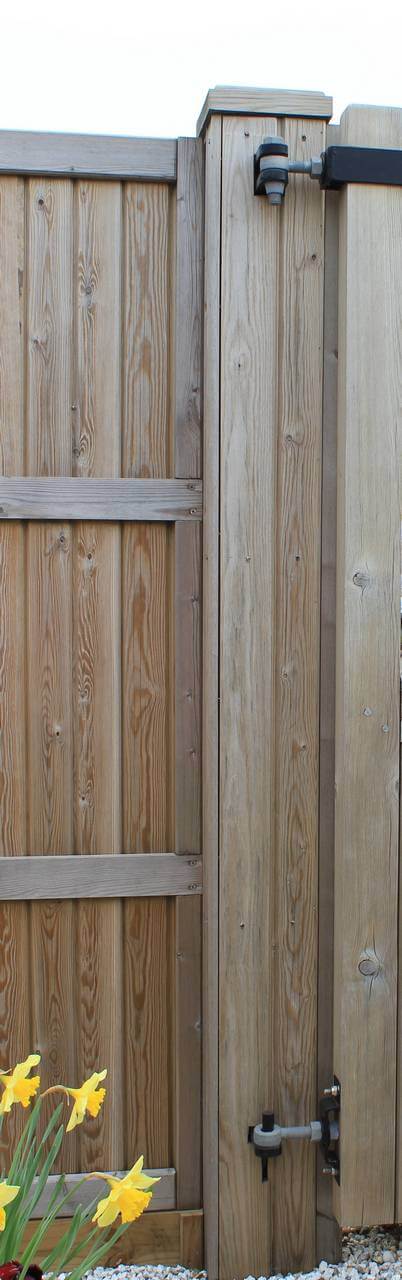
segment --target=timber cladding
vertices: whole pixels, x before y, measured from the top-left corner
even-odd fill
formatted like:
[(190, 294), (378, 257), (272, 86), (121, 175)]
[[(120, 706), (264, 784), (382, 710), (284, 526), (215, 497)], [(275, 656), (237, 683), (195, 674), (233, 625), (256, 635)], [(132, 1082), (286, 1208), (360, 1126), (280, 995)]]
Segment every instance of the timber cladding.
[[(175, 143), (98, 140), (48, 140), (0, 135), (0, 223), (0, 850), (0, 1054), (3, 1068), (36, 1049), (42, 1054), (42, 1084), (78, 1083), (97, 1068), (108, 1067), (108, 1098), (99, 1118), (69, 1134), (59, 1159), (64, 1172), (129, 1168), (141, 1152), (147, 1166), (167, 1171), (155, 1218), (165, 1219), (164, 1210), (199, 1210), (201, 1205), (200, 1062), (201, 846), (200, 842), (201, 356), (202, 214), (202, 143), (193, 139)], [(177, 1217), (174, 1257), (188, 1222)]]

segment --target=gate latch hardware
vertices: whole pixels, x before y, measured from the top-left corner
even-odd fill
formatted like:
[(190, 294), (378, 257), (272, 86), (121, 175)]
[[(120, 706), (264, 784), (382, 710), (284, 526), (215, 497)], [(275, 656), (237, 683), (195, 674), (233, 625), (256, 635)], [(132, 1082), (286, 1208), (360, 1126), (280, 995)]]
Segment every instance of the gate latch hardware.
[(402, 186), (402, 149), (362, 147), (347, 145), (331, 145), (319, 156), (310, 159), (289, 161), (288, 145), (281, 136), (267, 136), (258, 148), (254, 158), (254, 195), (267, 196), (269, 204), (282, 205), (290, 174), (306, 174), (319, 181), (321, 188), (325, 190), (338, 190), (347, 183), (357, 183)]
[(268, 1110), (263, 1112), (261, 1124), (249, 1127), (247, 1141), (253, 1145), (255, 1154), (261, 1161), (262, 1182), (268, 1181), (268, 1160), (281, 1156), (283, 1140), (305, 1140), (315, 1143), (319, 1142), (324, 1155), (327, 1171), (334, 1175), (339, 1183), (339, 1157), (338, 1152), (340, 1097), (340, 1084), (335, 1078), (333, 1084), (323, 1092), (319, 1105), (319, 1120), (314, 1120), (303, 1126), (281, 1126), (275, 1122), (274, 1111)]

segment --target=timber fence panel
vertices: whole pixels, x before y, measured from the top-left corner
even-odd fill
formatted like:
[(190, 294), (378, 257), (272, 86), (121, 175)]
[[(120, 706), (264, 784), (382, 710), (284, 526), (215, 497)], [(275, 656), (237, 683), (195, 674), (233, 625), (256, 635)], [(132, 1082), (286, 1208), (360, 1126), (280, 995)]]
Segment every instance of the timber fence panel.
[[(342, 1183), (335, 1190), (335, 1210), (342, 1226), (369, 1225), (394, 1220), (396, 1112), (398, 870), (399, 842), (400, 520), (399, 464), (401, 448), (400, 391), (402, 372), (401, 362), (402, 192), (393, 186), (349, 185), (340, 193), (339, 295), (337, 625), (335, 868), (335, 966), (334, 1067), (341, 1084), (342, 1122), (340, 1150)], [(391, 109), (349, 108), (341, 119), (339, 141), (367, 146), (402, 146), (402, 112)]]

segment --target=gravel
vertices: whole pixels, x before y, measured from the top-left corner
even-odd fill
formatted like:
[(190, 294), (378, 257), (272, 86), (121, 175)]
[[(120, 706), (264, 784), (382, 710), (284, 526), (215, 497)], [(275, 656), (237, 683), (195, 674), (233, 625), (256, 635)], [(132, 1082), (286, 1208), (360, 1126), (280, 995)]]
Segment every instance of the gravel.
[[(342, 1261), (336, 1265), (328, 1263), (325, 1259), (312, 1271), (305, 1273), (291, 1273), (276, 1275), (276, 1280), (363, 1280), (402, 1280), (402, 1228), (386, 1229), (374, 1228), (364, 1232), (351, 1232), (345, 1235), (343, 1240)], [(98, 1267), (87, 1273), (86, 1280), (207, 1280), (207, 1272), (190, 1270), (182, 1266), (152, 1265), (141, 1266), (122, 1264), (116, 1267)], [(263, 1276), (257, 1277), (249, 1276), (242, 1278), (234, 1276), (233, 1280), (271, 1280)], [(58, 1280), (67, 1280), (63, 1274)]]
[[(286, 1277), (277, 1275), (275, 1280), (360, 1280), (363, 1276), (370, 1280), (402, 1280), (402, 1228), (387, 1229), (374, 1228), (368, 1231), (346, 1233), (343, 1239), (342, 1261), (335, 1265), (322, 1260), (317, 1268), (307, 1273), (287, 1273)], [(244, 1280), (269, 1280), (268, 1277), (248, 1277)]]

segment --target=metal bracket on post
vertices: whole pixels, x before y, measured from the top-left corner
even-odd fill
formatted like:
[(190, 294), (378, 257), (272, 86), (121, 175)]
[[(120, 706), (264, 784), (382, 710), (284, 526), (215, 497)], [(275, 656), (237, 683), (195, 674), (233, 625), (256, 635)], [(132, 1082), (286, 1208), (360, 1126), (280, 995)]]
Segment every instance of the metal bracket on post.
[(267, 197), (270, 204), (279, 205), (283, 203), (290, 173), (303, 174), (319, 181), (322, 190), (339, 190), (346, 184), (353, 183), (402, 186), (402, 149), (359, 147), (348, 145), (332, 145), (319, 156), (306, 160), (289, 161), (288, 145), (281, 136), (267, 136), (258, 148), (254, 158), (254, 194)]
[(282, 1126), (276, 1123), (273, 1110), (267, 1110), (263, 1112), (261, 1124), (248, 1127), (248, 1142), (253, 1145), (255, 1154), (261, 1161), (262, 1182), (268, 1181), (268, 1160), (281, 1156), (283, 1140), (305, 1140), (315, 1143), (320, 1143), (326, 1162), (324, 1171), (333, 1174), (338, 1182), (340, 1170), (338, 1148), (339, 1132), (340, 1086), (335, 1077), (333, 1084), (325, 1090), (320, 1100), (319, 1107), (320, 1118), (302, 1126)]

